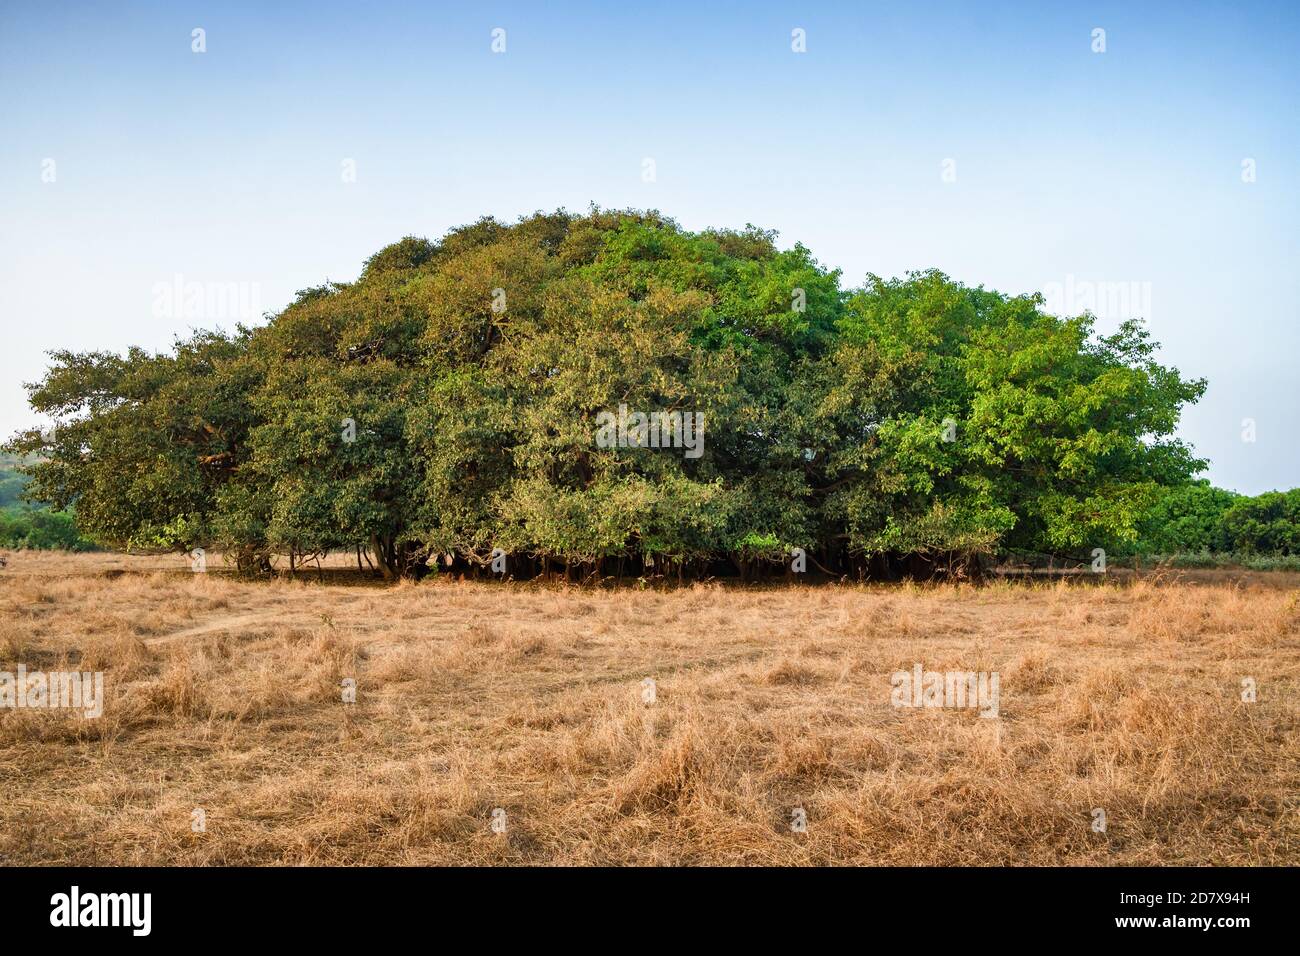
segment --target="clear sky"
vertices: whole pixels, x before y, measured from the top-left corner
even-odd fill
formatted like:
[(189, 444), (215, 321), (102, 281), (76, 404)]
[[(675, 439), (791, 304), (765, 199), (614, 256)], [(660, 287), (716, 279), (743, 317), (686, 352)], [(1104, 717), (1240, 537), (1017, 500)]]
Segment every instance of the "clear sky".
[[(1180, 431), (1211, 464), (1214, 483), (1249, 493), (1300, 485), (1300, 79), (1300, 2), (1273, 3), (484, 3), (0, 3), (0, 437), (35, 423), (20, 383), (41, 377), (46, 349), (164, 348), (192, 327), (227, 326), (282, 307), (300, 287), (355, 278), (366, 256), (406, 234), (434, 236), (489, 213), (508, 220), (539, 208), (656, 207), (688, 227), (762, 225), (844, 271), (845, 285), (933, 266), (960, 280), (1009, 292), (1045, 291), (1068, 312), (1091, 303), (1106, 330), (1129, 314), (1146, 316), (1167, 362), (1211, 385)], [(197, 283), (204, 301), (187, 309), (165, 298), (175, 284)], [(805, 30), (806, 53), (791, 50), (794, 29)], [(505, 29), (505, 52), (493, 53), (493, 29)], [(1243, 441), (1243, 419), (1254, 420), (1255, 442)], [(203, 29), (206, 53), (193, 52), (195, 28)]]

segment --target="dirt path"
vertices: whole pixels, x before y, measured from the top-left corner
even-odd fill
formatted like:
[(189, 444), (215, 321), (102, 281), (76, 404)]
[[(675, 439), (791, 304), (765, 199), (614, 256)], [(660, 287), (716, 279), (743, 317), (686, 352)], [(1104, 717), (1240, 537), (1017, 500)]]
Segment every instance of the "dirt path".
[[(266, 626), (313, 627), (322, 625), (322, 613), (319, 605), (312, 606), (318, 595), (309, 595), (299, 607), (280, 605), (273, 608), (222, 614), (206, 622), (161, 635), (145, 638), (143, 642), (149, 648), (161, 646), (188, 639), (222, 632)], [(373, 620), (335, 621), (336, 627), (350, 631), (366, 630), (379, 626), (379, 621)], [(330, 616), (347, 611), (361, 600), (348, 595), (352, 600), (329, 606)]]
[(280, 612), (249, 612), (232, 616), (226, 616), (198, 625), (167, 634), (144, 639), (143, 643), (148, 647), (154, 647), (185, 639), (239, 628), (274, 620), (278, 623), (284, 620)]

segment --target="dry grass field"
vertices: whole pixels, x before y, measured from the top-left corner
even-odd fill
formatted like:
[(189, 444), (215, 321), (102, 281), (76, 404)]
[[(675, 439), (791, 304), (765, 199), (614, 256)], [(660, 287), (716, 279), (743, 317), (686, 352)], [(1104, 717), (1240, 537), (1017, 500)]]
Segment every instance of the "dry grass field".
[[(222, 573), (188, 574), (182, 558), (12, 553), (0, 576), (0, 669), (104, 671), (107, 706), (96, 720), (66, 710), (0, 709), (0, 864), (1300, 864), (1298, 697), (1300, 686), (1300, 576), (1150, 578), (1121, 584), (995, 582), (984, 587), (843, 585), (749, 588), (708, 584), (667, 591), (431, 581), (382, 588), (357, 576), (244, 582)], [(1002, 681), (999, 719), (960, 709), (899, 709), (890, 705), (890, 674), (920, 664), (932, 670), (998, 671)], [(356, 680), (356, 703), (343, 703), (341, 681)], [(1258, 700), (1242, 701), (1244, 677), (1256, 680)], [(806, 811), (806, 833), (790, 828), (794, 808)], [(1106, 811), (1105, 832), (1093, 830), (1093, 807)], [(191, 828), (195, 808), (206, 813), (205, 833)], [(643, 679), (656, 682), (654, 702), (643, 701)], [(492, 830), (495, 809), (505, 810), (503, 834)]]

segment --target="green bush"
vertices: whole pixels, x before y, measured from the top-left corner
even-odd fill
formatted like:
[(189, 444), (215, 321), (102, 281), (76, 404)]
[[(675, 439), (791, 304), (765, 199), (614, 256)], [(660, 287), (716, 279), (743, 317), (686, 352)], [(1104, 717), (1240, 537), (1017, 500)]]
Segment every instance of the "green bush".
[(1145, 566), (1160, 564), (1183, 569), (1242, 569), (1258, 571), (1300, 571), (1300, 555), (1264, 555), (1256, 553), (1226, 552), (1190, 552), (1186, 553), (1144, 555), (1141, 562)]
[(1164, 488), (1141, 522), (1139, 539), (1120, 553), (1128, 554), (1177, 556), (1186, 566), (1201, 566), (1196, 562), (1209, 561), (1205, 566), (1223, 566), (1227, 563), (1241, 563), (1250, 557), (1252, 565), (1263, 567), (1269, 557), (1283, 558), (1300, 554), (1300, 489), (1284, 492), (1269, 492), (1252, 497), (1212, 487), (1207, 481), (1202, 480)]
[(1300, 555), (1300, 488), (1285, 492), (1269, 492), (1250, 498), (1242, 498), (1235, 501), (1224, 511), (1220, 523), (1220, 535), (1226, 548), (1249, 554), (1278, 555)]
[(59, 549), (77, 551), (89, 550), (94, 547), (93, 543), (82, 538), (78, 532), (74, 515), (66, 512), (24, 508), (9, 508), (0, 511), (0, 548), (44, 550)]

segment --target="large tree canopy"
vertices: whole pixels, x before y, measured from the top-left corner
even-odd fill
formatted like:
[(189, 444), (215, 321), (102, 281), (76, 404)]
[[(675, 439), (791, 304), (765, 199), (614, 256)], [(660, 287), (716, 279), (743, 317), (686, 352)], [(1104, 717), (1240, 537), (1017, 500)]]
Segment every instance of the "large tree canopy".
[[(59, 422), (52, 431), (20, 434), (9, 447), (37, 459), (28, 493), (63, 508), (75, 504), (82, 533), (108, 546), (141, 549), (223, 548), (247, 567), (264, 566), (271, 556), (363, 547), (389, 576), (418, 572), (433, 554), (480, 565), (499, 547), (524, 571), (545, 567), (701, 570), (727, 560), (745, 570), (802, 548), (824, 569), (842, 571), (909, 558), (967, 558), (1006, 547), (1060, 553), (1131, 543), (1162, 487), (1182, 485), (1203, 466), (1173, 434), (1182, 408), (1205, 389), (1153, 360), (1155, 347), (1137, 322), (1098, 337), (1091, 316), (1057, 318), (1041, 311), (1042, 300), (967, 287), (931, 270), (841, 291), (839, 273), (823, 268), (803, 246), (779, 251), (774, 234), (755, 228), (689, 232), (656, 212), (540, 213), (511, 226), (486, 218), (433, 242), (409, 237), (373, 255), (357, 281), (308, 289), (264, 327), (197, 334), (162, 355), (55, 352), (46, 379), (29, 387), (32, 406)], [(598, 417), (620, 411), (703, 416), (704, 438), (699, 451), (598, 442)]]

